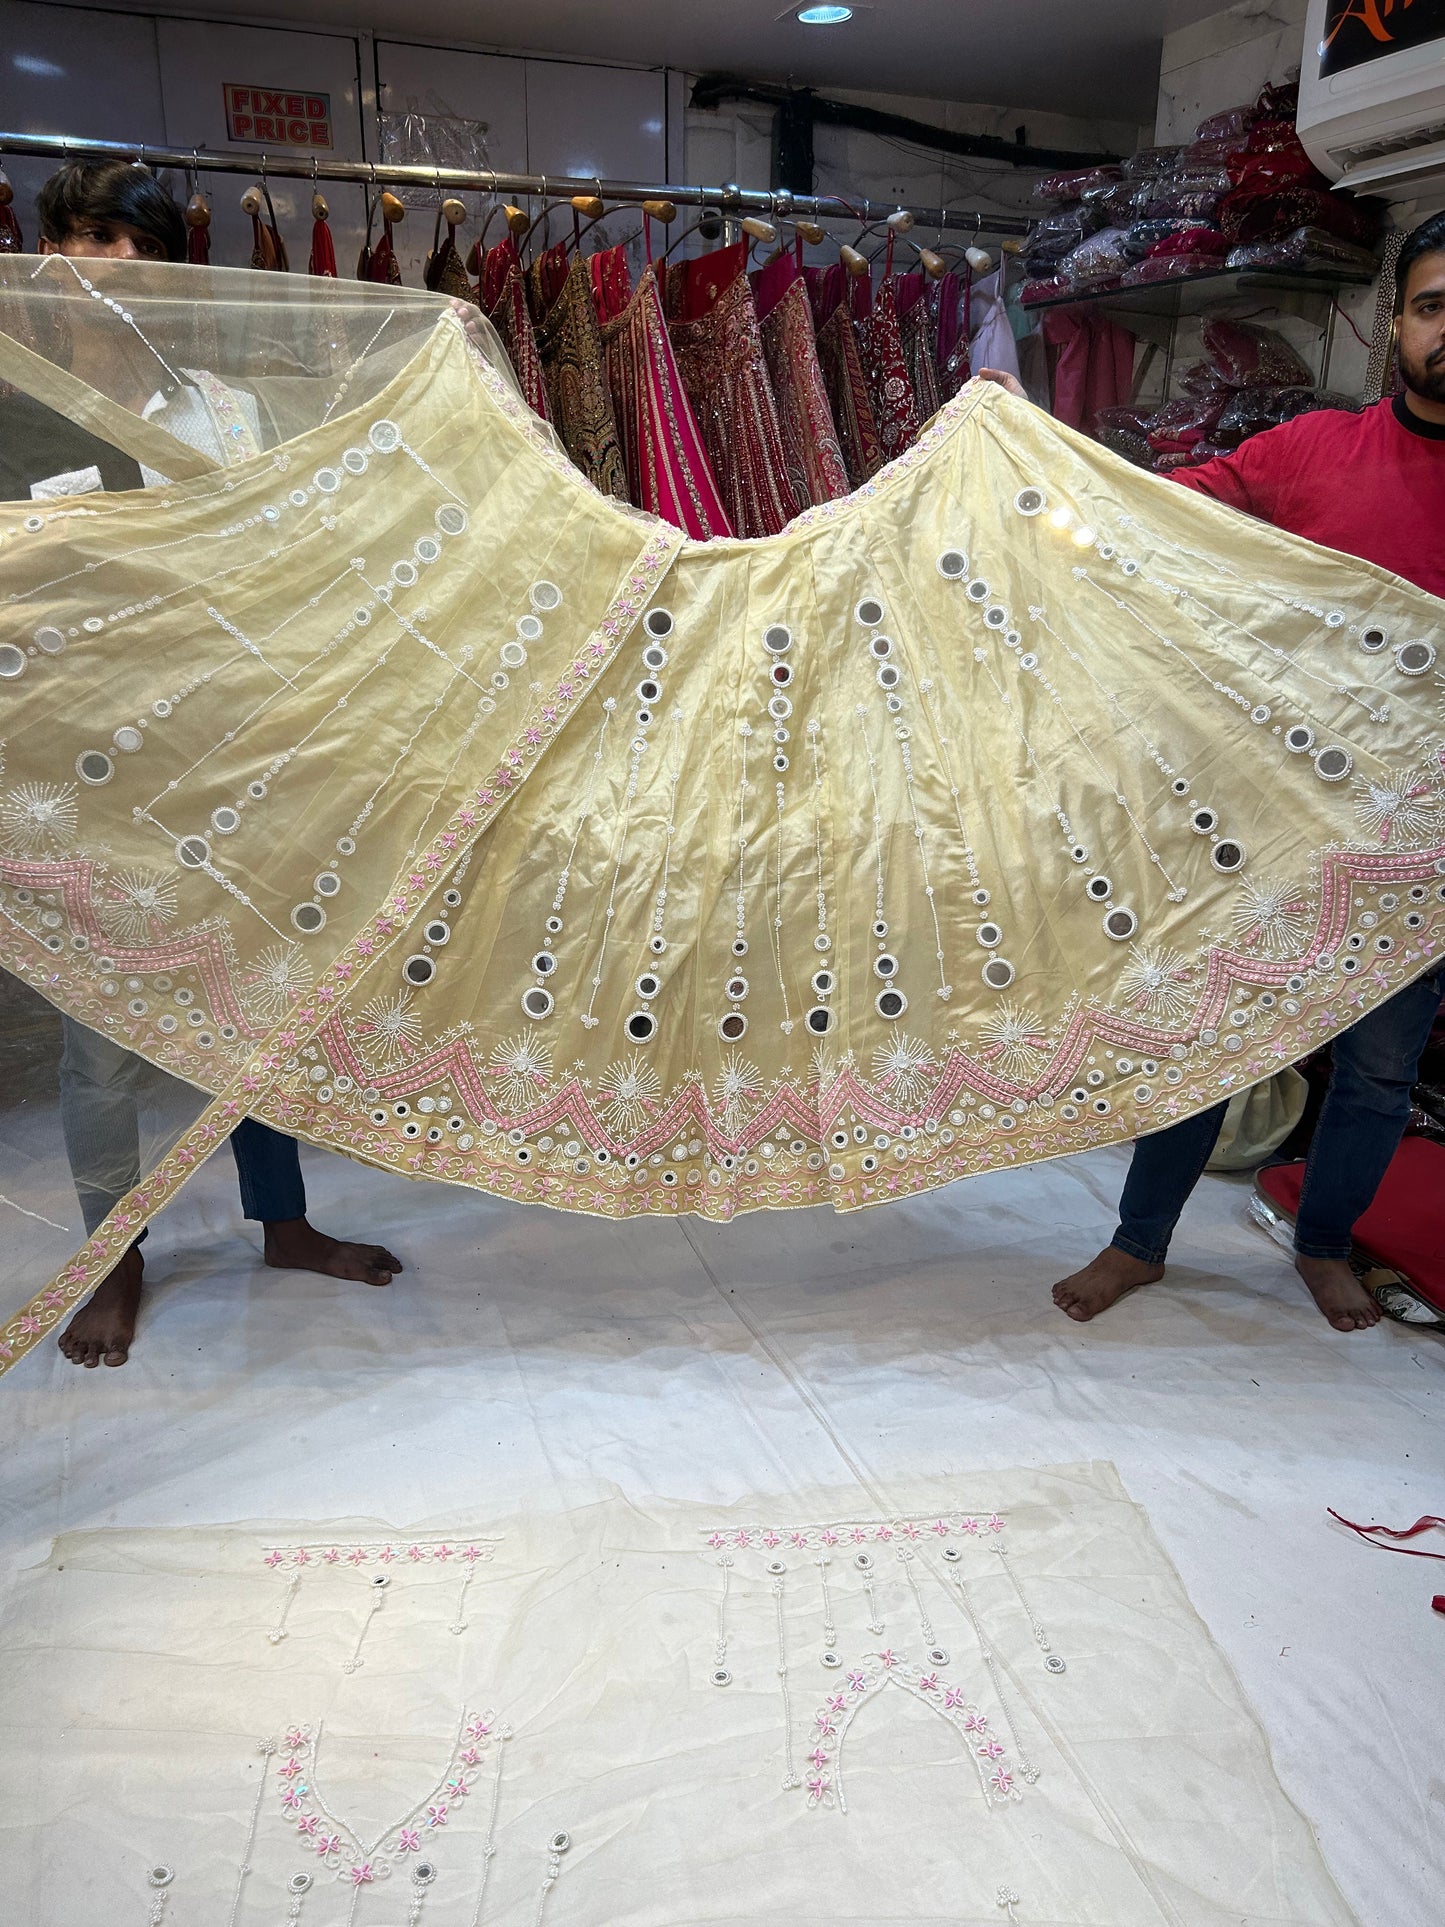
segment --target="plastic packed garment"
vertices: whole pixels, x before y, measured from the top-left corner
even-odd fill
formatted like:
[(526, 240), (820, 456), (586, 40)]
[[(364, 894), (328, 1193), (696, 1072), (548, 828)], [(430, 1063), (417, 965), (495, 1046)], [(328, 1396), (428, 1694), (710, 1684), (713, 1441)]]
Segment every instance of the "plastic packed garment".
[(684, 386), (702, 434), (713, 473), (735, 534), (751, 537), (776, 534), (797, 515), (800, 507), (789, 481), (784, 444), (746, 268), (748, 243), (743, 241), (668, 267), (664, 292), (671, 339)]
[(858, 489), (882, 466), (883, 453), (850, 310), (849, 276), (841, 263), (827, 269), (805, 268), (804, 278), (812, 308), (820, 367), (850, 486)]
[(900, 275), (896, 280), (900, 336), (905, 364), (921, 426), (936, 414), (942, 402), (938, 377), (936, 328), (926, 277), (921, 273)]
[(528, 269), (528, 290), (549, 415), (575, 465), (600, 492), (622, 502), (630, 501), (626, 468), (612, 404), (588, 267), (580, 258), (569, 258), (565, 243), (559, 243), (539, 256)]
[(634, 505), (664, 518), (693, 538), (701, 540), (732, 533), (674, 357), (662, 313), (655, 269), (650, 259), (634, 293), (624, 245), (592, 255), (590, 264), (606, 368)]
[(1279, 239), (1235, 247), (1229, 254), (1226, 265), (1232, 269), (1339, 269), (1362, 275), (1373, 275), (1378, 269), (1378, 257), (1374, 250), (1351, 243), (1321, 227), (1301, 226)]
[(861, 363), (867, 380), (884, 461), (890, 461), (912, 444), (921, 428), (918, 405), (905, 358), (896, 304), (896, 278), (885, 272), (867, 317), (855, 322)]
[(766, 360), (777, 405), (789, 481), (798, 502), (804, 507), (839, 498), (849, 492), (849, 479), (821, 367), (808, 292), (797, 256), (786, 250), (750, 277)]
[(1445, 778), (1438, 760), (1442, 605), (1394, 577), (1144, 476), (992, 384), (972, 383), (868, 490), (807, 512), (780, 538), (699, 543), (590, 489), (515, 390), (497, 337), (476, 310), (422, 292), (140, 262), (0, 259), (0, 380), (156, 478), (126, 492), (59, 493), (0, 505), (1, 962), (47, 1003), (204, 1095), (202, 1112), (81, 1245), (59, 1109), (42, 1012), (0, 1032), (6, 1247), (0, 1339), (13, 1358), (41, 1339), (245, 1114), (370, 1165), (603, 1216), (886, 1202), (982, 1170), (1124, 1140), (1215, 1103), (1304, 1055), (1419, 974), (1445, 946)]
[(536, 414), (545, 421), (551, 418), (545, 379), (526, 292), (525, 280), (515, 240), (508, 233), (482, 257), (476, 299), (501, 339), (523, 395)]
[(1201, 332), (1204, 349), (1220, 380), (1232, 388), (1260, 385), (1277, 387), (1307, 385), (1311, 378), (1310, 370), (1292, 346), (1276, 331), (1253, 324), (1212, 316), (1204, 321)]

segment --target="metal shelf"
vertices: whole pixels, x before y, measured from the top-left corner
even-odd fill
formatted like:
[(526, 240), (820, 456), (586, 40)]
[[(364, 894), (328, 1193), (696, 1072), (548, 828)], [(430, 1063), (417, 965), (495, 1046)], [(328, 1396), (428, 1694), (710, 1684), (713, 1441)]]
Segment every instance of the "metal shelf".
[(1026, 312), (1082, 307), (1109, 307), (1128, 312), (1147, 314), (1172, 320), (1207, 312), (1221, 301), (1236, 297), (1256, 299), (1281, 294), (1321, 294), (1332, 300), (1344, 289), (1372, 285), (1375, 275), (1360, 272), (1244, 269), (1222, 270), (1144, 285), (1070, 294), (1023, 304)]

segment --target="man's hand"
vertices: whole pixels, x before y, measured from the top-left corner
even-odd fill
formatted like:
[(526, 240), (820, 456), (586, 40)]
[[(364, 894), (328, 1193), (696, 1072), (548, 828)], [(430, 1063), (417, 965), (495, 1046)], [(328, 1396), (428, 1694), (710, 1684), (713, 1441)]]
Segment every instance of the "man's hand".
[(1010, 394), (1020, 399), (1027, 399), (1026, 391), (1018, 378), (1006, 371), (988, 368), (984, 368), (974, 371), (977, 379), (997, 384)]

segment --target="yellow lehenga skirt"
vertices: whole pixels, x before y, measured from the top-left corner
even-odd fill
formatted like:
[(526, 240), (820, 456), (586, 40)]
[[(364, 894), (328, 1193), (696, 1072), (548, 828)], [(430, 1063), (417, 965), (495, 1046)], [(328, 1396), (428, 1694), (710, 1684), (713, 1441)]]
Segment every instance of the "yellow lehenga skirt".
[[(882, 1202), (969, 1175), (1148, 1133), (1265, 1078), (1352, 1022), (1439, 958), (1445, 922), (1439, 603), (1383, 571), (1275, 532), (1131, 467), (994, 387), (974, 383), (877, 479), (767, 540), (694, 543), (592, 490), (508, 384), (487, 324), (435, 297), (197, 269), (22, 262), (0, 261), (0, 376), (134, 457), (152, 486), (0, 507), (0, 961), (46, 999), (210, 1099), (80, 1253), (44, 1233), (19, 1274), (52, 1288), (8, 1320), (3, 1345), (16, 1356), (84, 1292), (242, 1114), (393, 1170), (607, 1216)], [(112, 393), (71, 372), (94, 329), (114, 345)], [(56, 1216), (6, 1185), (18, 1237)]]

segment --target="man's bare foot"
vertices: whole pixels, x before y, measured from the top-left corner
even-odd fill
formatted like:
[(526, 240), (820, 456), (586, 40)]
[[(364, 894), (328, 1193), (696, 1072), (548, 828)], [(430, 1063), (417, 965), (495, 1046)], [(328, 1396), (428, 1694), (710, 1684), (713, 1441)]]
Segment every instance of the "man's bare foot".
[(269, 1267), (308, 1271), (383, 1287), (404, 1269), (400, 1261), (382, 1246), (337, 1240), (317, 1230), (304, 1218), (264, 1224), (264, 1260)]
[(1055, 1304), (1076, 1322), (1086, 1322), (1113, 1306), (1120, 1298), (1138, 1287), (1156, 1282), (1164, 1276), (1164, 1266), (1140, 1260), (1111, 1245), (1100, 1252), (1090, 1264), (1056, 1284), (1052, 1294)]
[(1345, 1260), (1312, 1257), (1295, 1253), (1295, 1267), (1323, 1315), (1334, 1329), (1344, 1332), (1366, 1329), (1378, 1323), (1382, 1313)]
[(82, 1307), (78, 1309), (57, 1342), (65, 1358), (90, 1370), (102, 1363), (113, 1368), (125, 1364), (135, 1331), (142, 1285), (143, 1261), (139, 1246), (132, 1246)]

